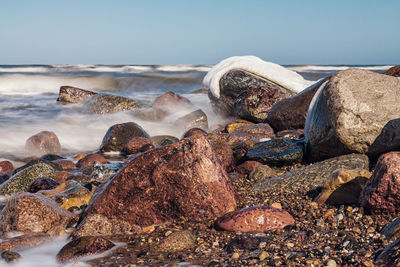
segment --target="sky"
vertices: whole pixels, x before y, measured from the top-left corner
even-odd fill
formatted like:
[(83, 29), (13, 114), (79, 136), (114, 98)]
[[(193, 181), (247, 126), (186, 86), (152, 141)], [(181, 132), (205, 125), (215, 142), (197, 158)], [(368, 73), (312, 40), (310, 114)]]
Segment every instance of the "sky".
[(337, 64), (400, 64), (400, 1), (396, 0), (205, 0), (198, 1), (190, 0), (63, 0), (0, 0), (0, 65), (11, 64), (132, 64), (136, 65), (169, 64), (214, 64), (229, 56), (252, 55), (280, 64), (320, 64), (324, 65)]

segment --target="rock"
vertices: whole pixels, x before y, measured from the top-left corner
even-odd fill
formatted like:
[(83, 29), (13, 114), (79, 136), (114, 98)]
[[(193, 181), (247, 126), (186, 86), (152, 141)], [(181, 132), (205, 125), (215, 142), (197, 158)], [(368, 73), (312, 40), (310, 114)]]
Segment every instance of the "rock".
[(142, 107), (142, 105), (133, 100), (129, 98), (124, 97), (115, 95), (101, 94), (96, 94), (88, 99), (83, 106), (83, 113), (88, 114), (103, 114), (114, 113), (123, 111), (128, 110), (132, 110), (137, 109)]
[(249, 174), (248, 179), (252, 181), (259, 182), (261, 182), (267, 179), (276, 175), (277, 175), (277, 171), (273, 169), (267, 165), (261, 165), (259, 166), (258, 166)]
[(32, 166), (22, 170), (11, 177), (6, 181), (0, 185), (0, 195), (11, 195), (11, 194), (23, 191), (28, 191), (31, 183), (37, 178), (42, 177), (55, 178), (55, 170), (51, 166), (46, 164), (40, 163), (41, 164), (36, 164)]
[(58, 160), (54, 160), (53, 162), (60, 165), (63, 170), (74, 170), (76, 166), (75, 165), (73, 161), (64, 159), (56, 159)]
[(85, 156), (76, 163), (76, 167), (81, 169), (90, 166), (92, 166), (95, 162), (96, 161), (102, 164), (106, 164), (109, 163), (102, 155), (96, 154), (89, 154)]
[(98, 214), (91, 214), (83, 219), (79, 224), (76, 229), (71, 235), (71, 238), (74, 239), (83, 236), (101, 236), (124, 235), (131, 235), (136, 232), (140, 230), (140, 227), (126, 222), (118, 219), (118, 218), (114, 219), (110, 219), (105, 216)]
[(1, 254), (1, 258), (3, 258), (5, 262), (7, 262), (8, 263), (17, 261), (21, 256), (19, 253), (12, 251), (5, 250), (7, 251), (2, 251)]
[(135, 137), (128, 141), (123, 150), (125, 153), (126, 154), (135, 154), (149, 150), (157, 146), (155, 142), (148, 138), (142, 137)]
[(62, 171), (62, 167), (58, 164), (53, 162), (41, 159), (32, 159), (34, 160), (30, 160), (29, 162), (22, 166), (18, 168), (14, 169), (13, 173), (12, 173), (13, 175), (27, 168), (37, 164), (45, 164), (51, 166), (54, 170), (58, 171)]
[(386, 266), (384, 267), (399, 266), (400, 264), (400, 240), (397, 240), (385, 248), (379, 255), (376, 259), (374, 263), (374, 266), (379, 266), (381, 267)]
[(69, 86), (61, 86), (59, 92), (59, 96), (57, 100), (58, 101), (63, 104), (74, 103), (82, 103), (89, 99), (92, 96), (97, 94), (97, 93), (87, 90), (75, 87)]
[(303, 146), (297, 141), (290, 139), (280, 138), (276, 138), (271, 140), (263, 142), (256, 143), (251, 149), (246, 152), (245, 158), (248, 160), (252, 160), (261, 162), (262, 164), (266, 164), (272, 166), (288, 166), (293, 165), (297, 163), (301, 163), (303, 158)]
[(189, 99), (186, 98), (171, 91), (168, 91), (162, 95), (157, 97), (152, 104), (152, 107), (155, 108), (165, 109), (166, 108), (175, 109), (178, 107), (183, 107), (192, 106), (192, 104)]
[(380, 157), (375, 167), (375, 170), (365, 186), (360, 198), (360, 202), (363, 207), (365, 212), (374, 214), (385, 213), (394, 213), (400, 211), (400, 152), (392, 152), (384, 154)]
[(140, 154), (131, 161), (119, 173), (97, 189), (84, 213), (83, 218), (91, 214), (101, 214), (110, 219), (119, 219), (135, 225), (143, 226), (179, 220), (200, 221), (211, 219), (235, 209), (237, 202), (231, 183), (210, 145), (204, 136), (194, 136), (185, 139), (175, 144), (165, 146)]
[(0, 161), (0, 176), (4, 175), (5, 174), (10, 173), (14, 168), (13, 164), (9, 161), (7, 160), (3, 160), (5, 161)]
[(251, 173), (254, 169), (263, 164), (259, 163), (261, 162), (253, 161), (245, 161), (245, 162), (237, 166), (236, 165), (236, 170), (238, 173), (247, 175)]
[(396, 240), (400, 239), (400, 217), (398, 217), (392, 222), (386, 225), (383, 229), (381, 233), (381, 235), (383, 235), (389, 240)]
[(340, 72), (332, 77), (328, 83), (320, 88), (313, 99), (313, 104), (309, 111), (305, 128), (305, 134), (307, 141), (307, 150), (311, 161), (316, 161), (354, 152), (367, 154), (374, 159), (384, 153), (400, 148), (400, 111), (398, 105), (400, 98), (400, 79), (360, 69), (349, 69)]
[(276, 136), (279, 137), (294, 139), (299, 139), (304, 138), (304, 129), (297, 129), (295, 130), (283, 130), (276, 133)]
[(183, 134), (182, 138), (190, 137), (196, 135), (206, 135), (207, 133), (207, 132), (199, 128), (192, 128), (190, 129)]
[(132, 111), (132, 116), (137, 119), (145, 121), (158, 122), (162, 120), (167, 117), (168, 113), (167, 111), (162, 109), (156, 108), (143, 108), (136, 110)]
[(235, 161), (231, 147), (225, 142), (220, 140), (212, 140), (214, 141), (209, 141), (221, 164), (224, 169), (228, 172), (232, 171), (234, 169), (235, 165)]
[(316, 188), (324, 185), (330, 174), (337, 169), (362, 169), (369, 170), (369, 160), (366, 155), (358, 154), (350, 154), (337, 157), (299, 168), (278, 176), (271, 177), (271, 178), (260, 183), (255, 184), (254, 189), (256, 191), (265, 191), (272, 190), (275, 188), (286, 189), (298, 189), (306, 187), (311, 187)]
[(85, 236), (83, 237), (79, 237), (71, 241), (64, 246), (58, 253), (56, 257), (58, 263), (64, 263), (76, 259), (80, 257), (91, 255), (103, 252), (108, 250), (116, 246), (112, 242), (104, 238), (100, 237)]
[(61, 146), (59, 141), (55, 133), (53, 132), (47, 131), (43, 131), (30, 137), (26, 140), (25, 147), (25, 151), (30, 154), (37, 155), (42, 155), (50, 153), (59, 153), (61, 150)]
[(208, 122), (207, 115), (200, 109), (199, 109), (177, 119), (174, 123), (175, 127), (182, 128), (184, 132), (185, 131), (192, 128), (199, 128), (205, 131), (209, 130), (208, 129)]
[(53, 161), (61, 159), (65, 159), (65, 158), (56, 154), (48, 153), (50, 154), (46, 154), (40, 157), (40, 159), (44, 160), (45, 161)]
[(384, 74), (396, 77), (400, 77), (400, 66), (394, 66), (392, 67), (384, 73)]
[(56, 188), (60, 184), (53, 179), (44, 177), (39, 177), (32, 181), (32, 182), (29, 187), (28, 192), (33, 193), (35, 193), (41, 190), (50, 190)]
[(283, 99), (275, 103), (271, 108), (266, 119), (266, 120), (272, 127), (277, 132), (284, 130), (303, 129), (305, 125), (306, 118), (308, 109), (311, 101), (313, 97), (322, 84), (330, 78), (325, 78), (312, 85), (296, 95)]
[(257, 142), (258, 144), (258, 140), (250, 139), (237, 143), (233, 148), (233, 154), (236, 161), (238, 163), (242, 162), (244, 157), (248, 150), (250, 150)]
[(237, 97), (246, 90), (259, 88), (264, 87), (270, 87), (287, 94), (291, 95), (295, 94), (291, 91), (273, 82), (262, 77), (249, 72), (244, 70), (237, 69), (229, 71), (223, 75), (219, 82), (220, 94), (219, 98), (214, 97), (210, 91), (208, 95), (211, 101), (212, 106), (215, 112), (223, 115), (232, 116), (234, 108), (234, 103)]
[(293, 94), (285, 91), (280, 90), (275, 87), (261, 87), (259, 88), (253, 88), (246, 90), (236, 97), (234, 104), (234, 111), (237, 116), (243, 119), (254, 122), (262, 122), (266, 120), (269, 112), (274, 104), (280, 100), (290, 96)]
[(0, 215), (0, 233), (3, 235), (13, 231), (17, 231), (27, 233), (45, 233), (52, 236), (57, 236), (65, 233), (65, 228), (70, 221), (75, 218), (73, 215), (65, 210), (55, 202), (41, 195), (24, 192), (20, 192), (11, 197), (2, 211)]
[(217, 222), (217, 226), (222, 229), (230, 231), (235, 231), (256, 233), (260, 233), (276, 229), (281, 229), (289, 225), (293, 225), (295, 221), (291, 215), (287, 212), (283, 210), (265, 206), (254, 206), (256, 207), (245, 208), (235, 212), (229, 213), (221, 217)]
[(72, 173), (64, 171), (56, 171), (56, 175), (54, 179), (56, 182), (60, 183), (64, 183), (72, 174)]
[(267, 139), (268, 140), (271, 138), (275, 138), (275, 135), (272, 128), (267, 124), (261, 123), (257, 124), (251, 125), (246, 125), (237, 127), (229, 134), (227, 138), (227, 142), (233, 147), (237, 146), (240, 143), (245, 141), (252, 140), (258, 142), (258, 141)]
[(179, 141), (179, 139), (173, 136), (165, 135), (161, 135), (157, 136), (151, 136), (153, 137), (149, 138), (157, 144), (155, 145), (162, 146), (173, 144)]
[(169, 235), (151, 248), (151, 251), (155, 253), (174, 253), (186, 250), (192, 248), (196, 245), (196, 240), (194, 234), (189, 231), (180, 231), (176, 232), (173, 232), (173, 233)]
[(91, 182), (103, 183), (104, 182), (109, 178), (114, 175), (120, 170), (124, 167), (124, 164), (122, 163), (102, 164), (96, 163), (92, 166), (92, 170), (90, 174), (91, 180)]
[(5, 240), (0, 240), (0, 251), (11, 250), (19, 250), (24, 248), (33, 247), (37, 246), (46, 242), (50, 240), (51, 238), (49, 235), (41, 233), (27, 233), (29, 234), (24, 234), (20, 236), (8, 238), (4, 237), (1, 238)]
[(247, 121), (243, 120), (239, 120), (239, 121), (228, 123), (225, 127), (226, 132), (230, 133), (236, 129), (238, 127), (248, 125), (254, 125), (254, 123), (252, 122)]
[(347, 205), (358, 204), (360, 194), (371, 174), (370, 172), (364, 169), (344, 170), (339, 169), (335, 171), (330, 175), (326, 181), (322, 191), (320, 195), (314, 201), (320, 204), (326, 203), (332, 205)]
[(100, 151), (104, 153), (105, 152), (115, 151), (118, 152), (122, 151), (126, 145), (132, 138), (136, 137), (140, 137), (151, 138), (144, 129), (137, 124), (133, 122), (128, 122), (126, 123), (116, 124), (110, 127), (104, 137), (102, 143), (100, 147)]
[(194, 90), (188, 93), (191, 94), (208, 94), (208, 89), (197, 89), (195, 90)]

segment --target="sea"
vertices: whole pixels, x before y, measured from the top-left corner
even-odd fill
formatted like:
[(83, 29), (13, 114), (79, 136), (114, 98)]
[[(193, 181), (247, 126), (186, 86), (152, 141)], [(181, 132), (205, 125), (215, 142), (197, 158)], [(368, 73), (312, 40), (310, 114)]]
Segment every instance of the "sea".
[[(22, 159), (28, 156), (24, 151), (25, 141), (31, 136), (41, 131), (53, 131), (59, 138), (62, 148), (61, 155), (69, 157), (79, 153), (97, 151), (108, 128), (117, 123), (133, 121), (142, 126), (151, 136), (158, 135), (172, 135), (179, 138), (183, 134), (174, 126), (173, 121), (185, 114), (185, 110), (174, 110), (172, 115), (159, 122), (140, 121), (128, 111), (114, 114), (102, 115), (87, 115), (82, 113), (82, 105), (78, 104), (63, 105), (57, 102), (60, 87), (65, 85), (72, 86), (99, 92), (129, 97), (145, 105), (150, 105), (156, 97), (168, 91), (172, 91), (188, 98), (197, 108), (201, 109), (207, 114), (209, 125), (221, 123), (220, 118), (213, 112), (207, 94), (191, 93), (203, 88), (202, 81), (207, 72), (211, 69), (212, 65), (61, 65), (0, 65), (0, 160), (11, 160), (16, 167), (23, 164)], [(60, 238), (36, 248), (21, 251), (22, 259), (11, 266), (57, 266), (55, 259), (56, 252), (66, 243), (66, 238)], [(351, 67), (362, 68), (381, 73), (392, 67), (388, 65), (359, 65), (355, 66), (343, 65), (288, 65), (287, 68), (297, 72), (308, 80), (315, 81)]]

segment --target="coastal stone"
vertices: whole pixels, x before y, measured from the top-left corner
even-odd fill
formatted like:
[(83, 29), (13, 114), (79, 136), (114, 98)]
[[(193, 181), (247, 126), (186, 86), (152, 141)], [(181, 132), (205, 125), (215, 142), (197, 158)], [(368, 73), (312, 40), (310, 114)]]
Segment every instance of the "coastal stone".
[(53, 162), (60, 165), (63, 170), (72, 170), (76, 168), (76, 167), (73, 161), (65, 159), (56, 159), (58, 160), (54, 160)]
[(78, 182), (83, 185), (84, 184), (90, 182), (92, 182), (93, 178), (89, 176), (85, 175), (71, 175), (64, 181), (73, 180), (77, 182)]
[(0, 176), (11, 172), (14, 168), (13, 164), (9, 161), (7, 160), (3, 160), (5, 161), (0, 161)]
[(134, 118), (137, 119), (145, 121), (156, 122), (158, 122), (162, 120), (167, 117), (168, 113), (169, 115), (168, 111), (159, 108), (155, 108), (149, 107), (151, 108), (142, 108), (135, 110), (134, 109), (131, 113)]
[(339, 170), (341, 169), (335, 171), (330, 175), (326, 181), (322, 191), (318, 197), (314, 201), (320, 204), (326, 203), (332, 205), (347, 205), (358, 204), (360, 194), (371, 174), (369, 171), (363, 169), (343, 170)]
[(199, 109), (177, 119), (174, 124), (177, 127), (183, 129), (183, 131), (185, 131), (192, 128), (199, 128), (205, 131), (209, 130), (208, 129), (208, 122), (207, 115), (200, 109)]
[(192, 128), (188, 130), (183, 134), (182, 138), (190, 137), (196, 135), (205, 135), (208, 133), (202, 129), (198, 128)]
[(261, 165), (261, 162), (259, 167), (258, 165), (250, 174), (249, 173), (248, 179), (252, 181), (259, 182), (263, 181), (267, 179), (276, 175), (277, 175), (277, 171), (273, 169), (267, 165)]
[(392, 67), (384, 73), (384, 74), (396, 77), (400, 77), (400, 66), (394, 66)]
[(14, 169), (13, 173), (12, 173), (13, 175), (27, 168), (37, 164), (45, 164), (51, 166), (54, 170), (58, 171), (62, 171), (62, 167), (58, 164), (53, 162), (41, 159), (34, 159), (32, 160), (31, 160), (24, 165), (18, 168)]
[(75, 218), (73, 215), (64, 209), (52, 200), (45, 197), (39, 194), (35, 194), (24, 192), (20, 192), (11, 197), (2, 211), (0, 215), (0, 233), (3, 235), (10, 232), (15, 231), (27, 233), (45, 233), (52, 236), (57, 236), (65, 233), (65, 228), (70, 221)]
[(160, 135), (156, 136), (151, 136), (153, 137), (149, 138), (157, 144), (155, 145), (162, 146), (173, 144), (179, 141), (180, 140), (176, 137), (167, 135)]
[(239, 143), (244, 142), (251, 140), (257, 142), (261, 140), (267, 140), (271, 138), (275, 138), (275, 135), (272, 128), (267, 124), (261, 123), (258, 124), (251, 125), (247, 125), (236, 127), (229, 135), (228, 134), (226, 139), (228, 143), (232, 148), (236, 147)]
[(254, 169), (263, 164), (259, 163), (261, 162), (253, 161), (245, 161), (245, 162), (237, 166), (236, 167), (235, 169), (238, 173), (247, 175), (251, 173)]
[(91, 168), (92, 169), (90, 174), (91, 180), (91, 182), (103, 183), (104, 182), (109, 178), (114, 175), (125, 166), (124, 165), (123, 163), (100, 164), (96, 162)]
[(248, 160), (252, 160), (261, 162), (262, 164), (266, 164), (272, 166), (287, 166), (302, 162), (303, 156), (303, 147), (300, 143), (296, 141), (291, 139), (280, 138), (276, 138), (271, 140), (263, 142), (256, 143), (251, 149), (246, 152), (245, 158)]
[(273, 82), (262, 77), (247, 71), (238, 69), (229, 71), (221, 78), (219, 83), (220, 91), (220, 97), (218, 98), (214, 97), (210, 91), (208, 94), (213, 108), (216, 113), (228, 116), (234, 115), (234, 103), (237, 97), (246, 90), (259, 88), (264, 87), (270, 87), (285, 93), (292, 95), (295, 94), (291, 91)]
[(72, 173), (65, 171), (56, 171), (56, 175), (54, 179), (56, 181), (59, 183), (61, 183), (65, 182), (68, 178), (69, 177), (73, 174)]
[(46, 154), (40, 157), (40, 159), (47, 161), (53, 161), (61, 159), (65, 159), (65, 158), (56, 154), (55, 154), (50, 153)]
[(233, 154), (236, 161), (236, 162), (240, 164), (242, 161), (243, 163), (244, 156), (246, 155), (247, 151), (251, 149), (257, 142), (258, 144), (258, 140), (250, 139), (248, 140), (242, 141), (236, 144), (233, 148)]
[(375, 167), (373, 174), (366, 184), (360, 198), (360, 202), (363, 207), (365, 212), (374, 214), (385, 213), (394, 213), (400, 211), (400, 152), (392, 152), (384, 154), (380, 157)]
[(43, 131), (30, 137), (26, 140), (25, 147), (25, 151), (30, 154), (37, 155), (42, 155), (50, 153), (59, 153), (61, 150), (61, 146), (59, 141), (58, 138), (54, 132), (48, 131)]
[(225, 171), (220, 164), (211, 146), (204, 136), (194, 136), (185, 139), (175, 144), (165, 146), (140, 154), (127, 164), (119, 173), (97, 189), (84, 213), (83, 218), (91, 214), (101, 214), (111, 219), (119, 219), (135, 225), (144, 226), (178, 220), (199, 221), (211, 219), (230, 211), (234, 210), (237, 204), (235, 194), (230, 181)]
[(308, 109), (310, 104), (313, 97), (317, 91), (328, 78), (324, 78), (313, 85), (307, 88), (296, 95), (283, 99), (275, 103), (271, 108), (266, 119), (266, 120), (272, 127), (277, 132), (284, 130), (303, 129), (305, 125), (306, 118)]
[(392, 222), (386, 225), (381, 232), (381, 235), (383, 235), (389, 240), (399, 240), (400, 238), (400, 217), (398, 217)]
[(295, 130), (283, 130), (276, 133), (276, 136), (279, 137), (294, 139), (299, 139), (304, 138), (304, 129), (297, 129)]
[(237, 127), (242, 126), (248, 125), (252, 125), (255, 123), (243, 120), (239, 120), (239, 121), (228, 123), (225, 127), (226, 132), (230, 133), (236, 129)]
[(91, 214), (84, 218), (78, 225), (75, 230), (71, 235), (71, 239), (75, 239), (82, 236), (101, 236), (124, 235), (130, 235), (140, 230), (140, 227), (136, 225), (130, 224), (124, 221), (117, 218), (113, 219), (110, 219), (105, 216), (98, 214)]
[(92, 165), (96, 162), (94, 161), (96, 161), (102, 164), (107, 164), (108, 162), (102, 155), (96, 154), (88, 154), (85, 156), (76, 163), (76, 167), (81, 169)]
[(104, 137), (102, 143), (100, 147), (100, 151), (104, 153), (105, 152), (115, 151), (119, 152), (123, 150), (126, 145), (132, 138), (136, 137), (140, 137), (151, 138), (144, 129), (137, 124), (133, 122), (128, 122), (126, 123), (116, 124), (110, 127)]
[(101, 94), (96, 94), (91, 97), (84, 103), (83, 108), (83, 113), (88, 114), (105, 114), (137, 109), (143, 106), (132, 99), (120, 96), (115, 95)]
[(55, 170), (49, 165), (43, 163), (39, 163), (22, 170), (11, 177), (6, 181), (0, 185), (0, 195), (11, 195), (11, 194), (23, 191), (28, 191), (31, 183), (37, 178), (42, 177), (55, 178)]
[(0, 175), (0, 185), (9, 179), (11, 177), (7, 174), (2, 174), (4, 175)]
[(91, 255), (103, 252), (113, 248), (115, 244), (108, 240), (101, 237), (86, 236), (80, 237), (71, 241), (64, 246), (58, 253), (56, 257), (58, 263), (64, 263), (76, 259), (80, 257)]
[(43, 233), (28, 233), (16, 237), (12, 237), (10, 238), (2, 236), (2, 240), (0, 242), (0, 251), (13, 250), (19, 250), (25, 248), (34, 247), (44, 243), (50, 240), (51, 236), (48, 235)]
[(152, 245), (151, 251), (154, 253), (174, 253), (186, 250), (192, 248), (196, 245), (196, 241), (195, 237), (192, 232), (188, 231), (178, 231), (172, 233), (162, 240), (157, 244), (153, 246)]
[(30, 185), (28, 190), (27, 191), (31, 193), (35, 193), (41, 190), (50, 190), (55, 188), (60, 185), (59, 184), (59, 183), (54, 180), (55, 179), (43, 177), (39, 177), (39, 178), (34, 179)]
[(384, 267), (399, 266), (400, 264), (400, 239), (388, 245), (380, 254), (379, 254), (374, 263), (374, 266)]
[(234, 169), (235, 165), (235, 161), (231, 147), (225, 142), (220, 140), (211, 140), (213, 141), (209, 141), (221, 164), (224, 169), (228, 172), (232, 171)]
[(217, 222), (217, 226), (222, 229), (230, 231), (235, 231), (256, 233), (260, 233), (268, 231), (277, 229), (281, 229), (288, 225), (292, 225), (296, 222), (291, 215), (287, 212), (281, 209), (278, 209), (266, 206), (256, 206), (242, 209), (225, 215), (220, 218)]
[(82, 103), (89, 99), (89, 98), (97, 93), (87, 90), (75, 87), (69, 86), (61, 86), (59, 92), (59, 96), (57, 100), (58, 101), (62, 104), (75, 103)]
[(359, 69), (349, 69), (340, 72), (332, 77), (327, 84), (316, 93), (315, 102), (308, 115), (305, 130), (308, 154), (311, 161), (316, 161), (354, 152), (368, 154), (371, 158), (376, 158), (380, 155), (400, 148), (400, 110), (398, 106), (400, 99), (400, 79), (390, 76)]
[(358, 154), (348, 154), (323, 161), (310, 165), (298, 168), (280, 175), (272, 177), (259, 183), (255, 184), (253, 189), (256, 191), (264, 191), (273, 190), (274, 188), (285, 189), (285, 188), (294, 190), (306, 187), (311, 187), (315, 188), (324, 186), (327, 179), (332, 172), (338, 169), (360, 169), (369, 170), (369, 160), (366, 155)]
[(157, 97), (152, 104), (153, 109), (154, 108), (161, 108), (159, 109), (169, 108), (174, 109), (178, 107), (184, 107), (191, 106), (192, 104), (190, 100), (185, 97), (182, 96), (171, 91), (168, 91), (162, 95)]
[(3, 258), (5, 262), (9, 263), (12, 262), (16, 262), (21, 256), (19, 253), (12, 251), (5, 250), (7, 251), (2, 251), (1, 254), (1, 258)]
[(156, 143), (150, 139), (149, 138), (141, 137), (134, 137), (127, 142), (123, 150), (125, 154), (135, 154), (149, 150), (155, 147), (156, 147)]
[(262, 122), (266, 120), (269, 112), (274, 104), (280, 100), (292, 95), (292, 93), (285, 92), (275, 87), (261, 87), (259, 88), (253, 88), (246, 90), (239, 95), (235, 100), (234, 105), (234, 111), (237, 116), (243, 119), (254, 122)]

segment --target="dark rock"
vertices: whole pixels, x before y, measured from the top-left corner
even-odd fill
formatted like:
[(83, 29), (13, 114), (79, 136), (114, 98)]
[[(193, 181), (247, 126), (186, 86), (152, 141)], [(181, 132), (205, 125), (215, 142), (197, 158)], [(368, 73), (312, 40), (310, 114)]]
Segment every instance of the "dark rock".
[(236, 231), (256, 233), (260, 233), (276, 229), (281, 229), (288, 225), (293, 225), (295, 221), (291, 215), (287, 212), (281, 209), (274, 208), (265, 206), (256, 206), (229, 213), (223, 216), (217, 221), (217, 226), (222, 229), (230, 231)]
[(5, 175), (1, 175), (0, 178), (0, 185), (9, 179), (11, 177), (7, 174), (3, 174)]
[(394, 66), (392, 67), (384, 73), (384, 74), (396, 77), (400, 77), (400, 66)]
[(2, 237), (3, 241), (0, 241), (0, 251), (11, 250), (19, 250), (24, 248), (33, 247), (40, 245), (50, 240), (51, 240), (51, 236), (41, 233), (27, 233), (29, 234), (24, 234), (20, 236), (9, 238)]
[(48, 153), (50, 154), (46, 154), (40, 157), (40, 159), (47, 161), (54, 161), (60, 159), (65, 159), (65, 158), (56, 154), (54, 154)]
[(160, 135), (158, 136), (152, 136), (150, 139), (156, 143), (157, 145), (162, 146), (173, 144), (179, 141), (179, 139), (173, 136), (165, 135)]
[(2, 211), (0, 215), (0, 231), (2, 235), (13, 231), (17, 231), (27, 233), (45, 233), (52, 236), (56, 236), (65, 234), (65, 228), (67, 225), (74, 217), (73, 215), (65, 210), (55, 202), (41, 195), (24, 192), (20, 192), (11, 197)]
[(85, 236), (83, 237), (79, 237), (71, 241), (64, 246), (57, 254), (56, 258), (58, 263), (64, 263), (81, 257), (99, 253), (106, 251), (110, 249), (115, 246), (112, 242), (104, 238), (100, 237)]
[(191, 129), (190, 129), (184, 133), (182, 138), (190, 137), (196, 135), (205, 135), (208, 133), (202, 129), (198, 128), (193, 128)]
[(254, 188), (255, 191), (265, 191), (272, 190), (275, 188), (286, 189), (298, 189), (306, 187), (311, 187), (316, 188), (324, 185), (327, 179), (332, 172), (338, 169), (362, 169), (369, 170), (369, 160), (366, 155), (358, 154), (348, 154), (350, 155), (345, 155), (319, 162), (293, 170), (281, 175), (272, 177), (269, 179), (255, 185)]
[(236, 127), (227, 137), (227, 141), (229, 145), (233, 148), (235, 147), (242, 142), (252, 141), (257, 142), (258, 142), (263, 139), (268, 139), (273, 138), (276, 136), (275, 135), (272, 128), (267, 124), (261, 123), (253, 125), (247, 125)]
[(19, 253), (12, 251), (5, 250), (7, 251), (2, 251), (1, 254), (1, 258), (2, 258), (8, 263), (17, 261), (21, 256)]
[(248, 175), (249, 174), (257, 167), (263, 164), (259, 163), (261, 162), (253, 161), (245, 161), (245, 162), (237, 166), (236, 167), (236, 171), (239, 173)]
[(305, 125), (306, 118), (308, 109), (311, 101), (313, 97), (317, 91), (325, 81), (330, 78), (325, 78), (304, 90), (296, 95), (283, 99), (275, 103), (271, 108), (266, 119), (266, 120), (274, 129), (277, 132), (284, 130), (303, 129)]
[(55, 188), (60, 185), (60, 184), (51, 178), (41, 177), (39, 177), (32, 181), (32, 182), (29, 187), (28, 192), (33, 193), (35, 193), (41, 190), (50, 190)]
[(3, 160), (5, 161), (0, 161), (0, 176), (4, 175), (5, 174), (10, 173), (14, 168), (13, 164), (9, 161), (7, 160)]
[(83, 218), (91, 214), (101, 214), (110, 219), (119, 219), (135, 225), (144, 226), (178, 220), (201, 221), (214, 218), (235, 209), (237, 203), (234, 191), (225, 171), (220, 164), (211, 146), (204, 136), (194, 136), (185, 139), (175, 144), (165, 146), (140, 154), (131, 161), (119, 173), (97, 189), (84, 213)]
[(374, 214), (385, 213), (394, 213), (400, 211), (400, 152), (391, 152), (381, 156), (376, 164), (375, 169), (371, 177), (368, 181), (361, 195), (360, 202), (363, 207), (365, 212)]
[(61, 86), (59, 92), (59, 96), (57, 100), (58, 101), (63, 104), (74, 103), (82, 103), (89, 99), (89, 98), (97, 93), (87, 90), (75, 87), (69, 86)]
[(245, 156), (246, 160), (252, 160), (261, 162), (262, 164), (266, 164), (272, 166), (286, 166), (293, 165), (297, 163), (301, 163), (303, 158), (303, 146), (298, 142), (291, 139), (280, 138), (276, 138), (268, 141), (257, 143), (249, 150), (247, 152)]
[(254, 122), (262, 122), (266, 120), (269, 112), (274, 104), (280, 100), (290, 96), (293, 94), (289, 94), (280, 90), (275, 87), (263, 87), (259, 88), (255, 88), (249, 89), (243, 92), (235, 99), (234, 106), (234, 111), (237, 116), (243, 119)]
[(257, 142), (258, 144), (258, 140), (250, 139), (248, 140), (242, 141), (236, 144), (233, 148), (233, 154), (235, 159), (237, 163), (240, 162), (241, 162), (242, 158), (246, 155), (247, 151), (253, 147)]
[(182, 107), (191, 106), (192, 104), (189, 99), (186, 98), (171, 91), (169, 91), (156, 98), (152, 104), (153, 109), (154, 108), (158, 108), (162, 109), (167, 108), (172, 108), (174, 109), (178, 107)]
[(30, 137), (26, 140), (25, 147), (25, 151), (30, 154), (38, 155), (42, 155), (50, 153), (59, 153), (61, 150), (61, 146), (59, 141), (55, 133), (53, 132), (47, 131), (43, 131)]
[(394, 221), (385, 226), (381, 233), (381, 235), (383, 235), (389, 240), (396, 240), (400, 239), (400, 218), (396, 218)]
[(398, 266), (400, 265), (400, 239), (387, 246), (383, 251), (382, 251), (376, 259), (374, 263), (375, 266), (385, 267)]
[(132, 138), (136, 137), (140, 137), (151, 138), (145, 131), (144, 129), (137, 124), (133, 122), (128, 122), (126, 123), (116, 124), (110, 127), (104, 137), (102, 143), (100, 147), (100, 151), (104, 153), (105, 152), (115, 151), (119, 152), (123, 150), (126, 145)]
[(109, 163), (102, 155), (96, 154), (89, 154), (85, 156), (76, 163), (76, 167), (79, 168), (84, 168), (93, 165), (95, 162), (96, 161), (102, 164), (106, 164)]
[(157, 244), (153, 246), (152, 245), (151, 251), (155, 253), (174, 253), (186, 250), (192, 248), (196, 245), (196, 240), (194, 234), (189, 231), (177, 231), (179, 232), (174, 232), (162, 240)]
[(199, 128), (205, 131), (209, 130), (208, 129), (208, 122), (207, 115), (200, 109), (197, 110), (192, 112), (188, 114), (177, 119), (174, 124), (177, 127), (183, 129), (185, 131), (192, 128)]
[(131, 99), (124, 97), (115, 95), (101, 94), (96, 94), (88, 99), (83, 106), (83, 112), (86, 114), (103, 114), (114, 113), (123, 111), (128, 110), (132, 110), (137, 109), (142, 107), (142, 105)]
[(125, 153), (126, 154), (135, 154), (149, 150), (157, 146), (155, 142), (148, 138), (142, 137), (135, 137), (128, 141), (123, 150)]

